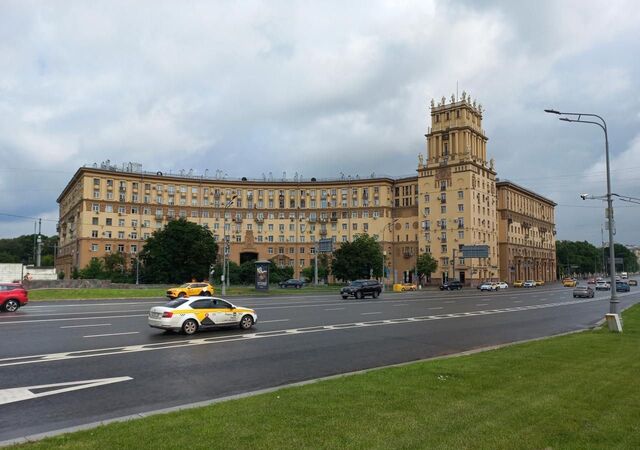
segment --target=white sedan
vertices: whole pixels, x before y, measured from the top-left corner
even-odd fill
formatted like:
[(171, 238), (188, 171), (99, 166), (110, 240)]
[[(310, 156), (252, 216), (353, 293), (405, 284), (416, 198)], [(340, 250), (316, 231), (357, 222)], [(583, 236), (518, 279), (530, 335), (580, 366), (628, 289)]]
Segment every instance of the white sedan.
[(497, 283), (484, 283), (478, 288), (482, 291), (494, 291), (498, 289), (498, 287)]
[(505, 282), (500, 282), (496, 283), (498, 288), (501, 289), (505, 289), (509, 288), (509, 285)]
[(191, 297), (189, 298), (180, 298), (170, 301), (164, 306), (151, 308), (148, 317), (148, 324), (152, 327), (167, 330), (180, 331), (187, 335), (191, 335), (201, 329), (217, 326), (238, 326), (242, 329), (250, 329), (257, 321), (257, 315), (254, 310), (235, 305), (225, 300), (214, 297)]

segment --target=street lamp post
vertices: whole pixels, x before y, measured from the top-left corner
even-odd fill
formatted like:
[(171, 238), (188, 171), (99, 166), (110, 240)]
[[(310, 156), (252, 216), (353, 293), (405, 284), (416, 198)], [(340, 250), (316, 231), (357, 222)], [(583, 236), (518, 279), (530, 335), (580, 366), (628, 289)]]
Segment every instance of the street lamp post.
[(224, 219), (223, 228), (223, 264), (222, 287), (222, 295), (225, 296), (226, 294), (226, 290), (228, 274), (227, 261), (227, 253), (229, 249), (229, 245), (226, 226), (227, 222), (226, 212), (228, 208), (232, 205), (233, 201), (238, 197), (235, 194), (230, 200), (226, 202), (223, 212)]
[[(610, 314), (619, 315), (619, 301), (617, 297), (615, 285), (615, 278), (616, 274), (615, 269), (614, 232), (614, 221), (610, 174), (609, 149), (607, 127), (606, 121), (600, 116), (595, 114), (575, 113), (568, 113), (550, 109), (545, 109), (546, 114), (547, 113), (570, 117), (561, 117), (558, 119), (567, 122), (584, 123), (596, 125), (603, 130), (605, 138), (606, 171), (607, 191), (606, 197), (607, 201), (607, 207), (606, 216), (608, 224), (609, 244), (609, 263), (611, 283)], [(600, 120), (601, 122), (593, 120), (583, 120), (582, 117), (592, 117)]]

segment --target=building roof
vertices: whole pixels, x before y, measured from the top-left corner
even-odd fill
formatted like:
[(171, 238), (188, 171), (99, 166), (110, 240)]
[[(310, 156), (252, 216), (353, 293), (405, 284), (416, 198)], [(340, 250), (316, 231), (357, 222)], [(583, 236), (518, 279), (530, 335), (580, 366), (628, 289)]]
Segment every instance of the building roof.
[(554, 207), (558, 205), (554, 201), (532, 191), (520, 185), (509, 180), (500, 180), (496, 179), (496, 188), (505, 187), (510, 187), (516, 190), (518, 190), (525, 194), (535, 198), (548, 204)]

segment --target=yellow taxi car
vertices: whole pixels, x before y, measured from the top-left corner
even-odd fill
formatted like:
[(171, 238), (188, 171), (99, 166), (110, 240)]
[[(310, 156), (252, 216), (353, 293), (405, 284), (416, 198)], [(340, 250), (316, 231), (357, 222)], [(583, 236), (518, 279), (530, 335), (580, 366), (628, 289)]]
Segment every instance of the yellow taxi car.
[(214, 292), (214, 287), (208, 283), (204, 282), (192, 282), (190, 283), (186, 283), (178, 287), (168, 289), (166, 292), (167, 297), (171, 299), (194, 296), (194, 295), (207, 296), (212, 296)]
[(544, 286), (545, 284), (544, 280), (535, 280), (536, 286)]
[(401, 287), (401, 291), (416, 291), (417, 289), (417, 288), (416, 284), (410, 283), (403, 283)]
[(578, 283), (577, 280), (570, 278), (567, 278), (563, 279), (563, 286), (566, 287), (576, 287)]
[(237, 306), (225, 300), (214, 297), (205, 297), (197, 296), (190, 298), (180, 298), (169, 301), (165, 306), (151, 308), (148, 315), (148, 323), (150, 327), (174, 331), (180, 331), (187, 335), (192, 335), (200, 329), (224, 326), (238, 326), (242, 329), (248, 330), (256, 323), (258, 318), (256, 313), (253, 309)]
[(524, 283), (524, 281), (522, 280), (515, 280), (513, 283), (513, 287), (519, 287), (519, 288), (523, 287)]

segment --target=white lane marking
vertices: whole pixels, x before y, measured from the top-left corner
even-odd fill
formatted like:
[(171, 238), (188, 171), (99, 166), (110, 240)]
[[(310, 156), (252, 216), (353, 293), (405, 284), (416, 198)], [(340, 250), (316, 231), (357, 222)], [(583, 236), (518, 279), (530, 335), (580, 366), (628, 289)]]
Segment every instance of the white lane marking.
[(342, 307), (344, 308), (328, 308), (324, 310), (326, 311), (332, 311), (343, 310), (347, 308)]
[(68, 318), (46, 319), (20, 320), (14, 321), (0, 322), (0, 325), (14, 324), (29, 323), (50, 322), (55, 321), (76, 321), (85, 320), (108, 319), (118, 318), (141, 317), (147, 317), (149, 314), (136, 314), (134, 315), (123, 315), (109, 316), (87, 317)]
[(133, 305), (141, 305), (146, 304), (150, 305), (161, 304), (167, 304), (168, 300), (166, 301), (151, 301), (153, 302), (146, 301), (130, 302), (108, 303), (89, 303), (85, 304), (77, 303), (79, 304), (57, 305), (29, 305), (29, 309), (36, 308), (47, 308), (51, 309), (56, 308), (78, 308), (82, 307), (103, 306)]
[(62, 329), (78, 328), (91, 327), (106, 326), (110, 326), (113, 324), (105, 323), (103, 324), (91, 324), (81, 325), (63, 326), (59, 327)]
[(361, 315), (369, 315), (382, 314), (382, 312), (364, 312), (366, 313), (361, 313)]
[(95, 335), (91, 335), (84, 336), (82, 337), (86, 338), (104, 337), (111, 336), (128, 335), (135, 334), (139, 334), (139, 332), (124, 332), (120, 333), (102, 334)]
[(486, 306), (489, 304), (487, 303), (479, 303), (481, 304), (476, 304), (476, 306)]
[(53, 313), (49, 313), (37, 314), (36, 317), (43, 317), (64, 316), (77, 315), (100, 314), (110, 314), (125, 313), (144, 312), (148, 312), (150, 309), (141, 309), (137, 310), (127, 310), (105, 311), (99, 311), (77, 312)]
[(410, 306), (407, 304), (393, 304), (392, 306), (394, 307), (401, 306)]
[(593, 298), (544, 304), (521, 306), (508, 308), (414, 317), (380, 320), (375, 321), (314, 326), (294, 329), (273, 330), (261, 333), (257, 332), (187, 340), (168, 341), (156, 344), (143, 344), (127, 346), (74, 351), (48, 354), (0, 358), (0, 367), (29, 364), (43, 363), (47, 362), (123, 354), (185, 347), (243, 341), (253, 339), (277, 337), (291, 335), (368, 327), (451, 319), (464, 318), (475, 316), (490, 315), (566, 306), (577, 304), (589, 303), (601, 301), (601, 299)]
[[(53, 395), (94, 387), (115, 383), (132, 380), (133, 378), (126, 376), (122, 377), (109, 378), (78, 381), (34, 386), (14, 388), (0, 390), (0, 405)], [(59, 387), (59, 389), (50, 390), (43, 392), (35, 393), (31, 390), (54, 388)]]
[(442, 307), (432, 307), (427, 309), (431, 310), (440, 310), (444, 308)]
[(261, 320), (260, 323), (268, 323), (281, 322), (285, 322), (291, 320), (289, 319), (277, 319), (273, 320)]

